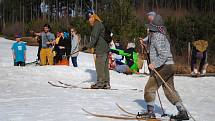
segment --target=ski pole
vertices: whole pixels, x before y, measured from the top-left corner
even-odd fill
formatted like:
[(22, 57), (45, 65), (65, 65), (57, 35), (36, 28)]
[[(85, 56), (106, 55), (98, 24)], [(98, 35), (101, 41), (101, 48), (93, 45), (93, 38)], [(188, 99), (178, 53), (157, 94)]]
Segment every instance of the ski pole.
[[(176, 98), (176, 94), (175, 93), (165, 81), (158, 72), (154, 69), (153, 70), (158, 76), (162, 81), (166, 87), (168, 90), (169, 88), (169, 90)], [(195, 119), (191, 114), (186, 108), (183, 104), (184, 103), (180, 102), (185, 110), (186, 110), (193, 120), (196, 121)]]
[(94, 49), (92, 47), (91, 52), (91, 54), (93, 54), (94, 63), (96, 63), (96, 55), (94, 53)]
[(160, 96), (159, 92), (158, 91), (157, 89), (157, 93), (159, 101), (163, 114), (162, 113), (161, 117), (167, 116), (167, 115), (164, 110)]

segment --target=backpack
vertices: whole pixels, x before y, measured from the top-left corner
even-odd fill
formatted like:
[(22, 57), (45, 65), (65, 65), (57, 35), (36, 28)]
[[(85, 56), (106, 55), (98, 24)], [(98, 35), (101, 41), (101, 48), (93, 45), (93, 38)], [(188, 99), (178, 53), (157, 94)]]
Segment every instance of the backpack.
[(199, 52), (203, 52), (207, 50), (208, 46), (208, 42), (204, 40), (197, 40), (199, 41), (195, 41), (194, 40), (193, 45)]
[(113, 34), (110, 29), (106, 26), (104, 26), (105, 28), (104, 36), (104, 40), (109, 44), (110, 44), (113, 38)]

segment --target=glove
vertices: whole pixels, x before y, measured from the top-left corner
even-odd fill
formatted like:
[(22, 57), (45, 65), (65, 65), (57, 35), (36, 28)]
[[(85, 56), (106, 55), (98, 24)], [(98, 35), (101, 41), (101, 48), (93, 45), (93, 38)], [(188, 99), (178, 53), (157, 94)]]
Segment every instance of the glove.
[(84, 47), (80, 50), (84, 51), (87, 50), (87, 47)]

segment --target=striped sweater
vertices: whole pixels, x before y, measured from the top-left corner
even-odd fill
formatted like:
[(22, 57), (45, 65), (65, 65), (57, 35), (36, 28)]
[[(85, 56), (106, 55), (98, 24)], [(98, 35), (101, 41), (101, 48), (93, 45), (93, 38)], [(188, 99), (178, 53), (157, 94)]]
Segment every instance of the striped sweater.
[(167, 64), (174, 64), (173, 57), (170, 49), (170, 45), (168, 40), (165, 35), (157, 32), (153, 33), (151, 33), (150, 38), (150, 48), (149, 46), (150, 59), (151, 63), (155, 64), (155, 68), (161, 67), (162, 65)]

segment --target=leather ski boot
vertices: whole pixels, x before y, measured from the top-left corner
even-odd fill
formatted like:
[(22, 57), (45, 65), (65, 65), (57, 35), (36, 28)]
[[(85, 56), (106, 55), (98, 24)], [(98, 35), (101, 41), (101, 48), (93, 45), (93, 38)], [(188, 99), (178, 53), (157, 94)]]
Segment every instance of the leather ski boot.
[(138, 112), (137, 117), (137, 118), (141, 118), (152, 119), (156, 119), (156, 117), (154, 111), (154, 106), (148, 105), (147, 106), (147, 112), (142, 113), (142, 114)]

